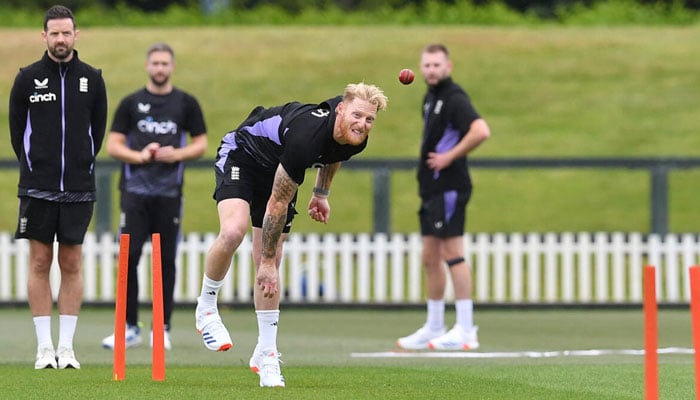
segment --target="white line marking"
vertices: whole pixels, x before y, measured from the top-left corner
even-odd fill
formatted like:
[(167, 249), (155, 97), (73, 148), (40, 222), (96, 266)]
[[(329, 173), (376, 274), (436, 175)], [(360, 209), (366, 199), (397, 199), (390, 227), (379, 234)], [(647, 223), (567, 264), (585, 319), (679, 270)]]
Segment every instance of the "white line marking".
[[(645, 354), (645, 350), (627, 349), (591, 349), (588, 350), (535, 351), (503, 352), (466, 352), (461, 351), (451, 352), (440, 352), (418, 351), (414, 352), (406, 351), (400, 351), (365, 353), (351, 353), (351, 357), (356, 358), (470, 358), (477, 359), (500, 358), (545, 358), (579, 356), (627, 355), (641, 356)], [(694, 350), (690, 348), (669, 347), (657, 349), (657, 354), (694, 354)]]

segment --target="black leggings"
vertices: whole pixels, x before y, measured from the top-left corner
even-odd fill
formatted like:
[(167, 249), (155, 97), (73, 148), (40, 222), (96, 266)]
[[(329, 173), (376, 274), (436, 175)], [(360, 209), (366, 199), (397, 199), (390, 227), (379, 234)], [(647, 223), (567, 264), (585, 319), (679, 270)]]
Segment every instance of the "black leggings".
[(123, 193), (121, 203), (122, 214), (120, 218), (121, 224), (121, 233), (128, 233), (130, 237), (128, 282), (127, 289), (127, 318), (126, 322), (130, 325), (138, 325), (138, 297), (139, 290), (138, 271), (138, 266), (144, 243), (151, 238), (152, 233), (160, 233), (163, 288), (163, 296), (164, 318), (165, 325), (169, 328), (174, 305), (175, 269), (175, 262), (177, 247), (180, 237), (180, 222), (182, 201), (180, 197), (175, 198), (156, 196), (146, 196)]

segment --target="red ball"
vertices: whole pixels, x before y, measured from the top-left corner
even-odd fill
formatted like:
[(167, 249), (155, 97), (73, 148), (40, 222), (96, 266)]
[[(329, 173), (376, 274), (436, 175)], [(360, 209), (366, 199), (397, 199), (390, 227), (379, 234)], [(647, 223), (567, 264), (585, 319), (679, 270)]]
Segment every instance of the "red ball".
[(402, 69), (399, 74), (399, 80), (402, 84), (407, 85), (412, 83), (415, 77), (415, 76), (414, 72), (410, 69)]

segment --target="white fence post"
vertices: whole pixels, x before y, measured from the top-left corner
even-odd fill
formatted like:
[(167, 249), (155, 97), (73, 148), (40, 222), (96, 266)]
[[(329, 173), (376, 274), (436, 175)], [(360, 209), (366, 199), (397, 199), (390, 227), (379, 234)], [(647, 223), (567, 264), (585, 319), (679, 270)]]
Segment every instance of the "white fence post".
[(9, 233), (1, 233), (0, 236), (0, 301), (11, 301), (13, 297), (12, 267), (13, 249), (12, 247)]
[(506, 250), (509, 254), (510, 264), (510, 300), (515, 303), (521, 303), (525, 301), (523, 294), (524, 282), (523, 278), (524, 274), (524, 267), (523, 260), (524, 256), (523, 235), (519, 233), (510, 234), (510, 246), (507, 246)]
[(535, 303), (542, 301), (540, 290), (540, 238), (538, 234), (534, 233), (530, 233), (527, 237), (527, 271), (528, 293), (528, 302)]
[(575, 253), (574, 236), (571, 232), (566, 232), (561, 235), (560, 253), (561, 251), (561, 301), (568, 304), (575, 302), (575, 268), (574, 261)]

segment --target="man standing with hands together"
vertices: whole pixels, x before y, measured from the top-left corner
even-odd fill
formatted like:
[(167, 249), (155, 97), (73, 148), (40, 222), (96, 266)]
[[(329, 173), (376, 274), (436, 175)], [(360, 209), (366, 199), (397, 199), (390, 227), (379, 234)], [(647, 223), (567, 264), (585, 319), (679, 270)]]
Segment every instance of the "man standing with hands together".
[[(173, 312), (177, 246), (180, 239), (180, 225), (182, 213), (182, 191), (185, 161), (197, 159), (205, 153), (207, 145), (206, 127), (201, 107), (195, 97), (173, 85), (171, 76), (175, 68), (175, 53), (167, 43), (156, 43), (147, 50), (145, 67), (149, 77), (145, 87), (138, 90), (123, 99), (116, 110), (106, 147), (109, 154), (116, 159), (122, 161), (122, 172), (120, 182), (121, 200), (120, 231), (130, 235), (129, 264), (127, 291), (127, 309), (126, 348), (137, 346), (142, 342), (138, 317), (138, 300), (139, 286), (137, 269), (143, 246), (153, 233), (161, 234), (164, 321), (165, 325), (164, 346), (167, 351), (172, 347), (170, 335), (171, 317)], [(103, 348), (114, 349), (114, 334), (102, 339)], [(191, 138), (188, 144), (188, 134)]]

